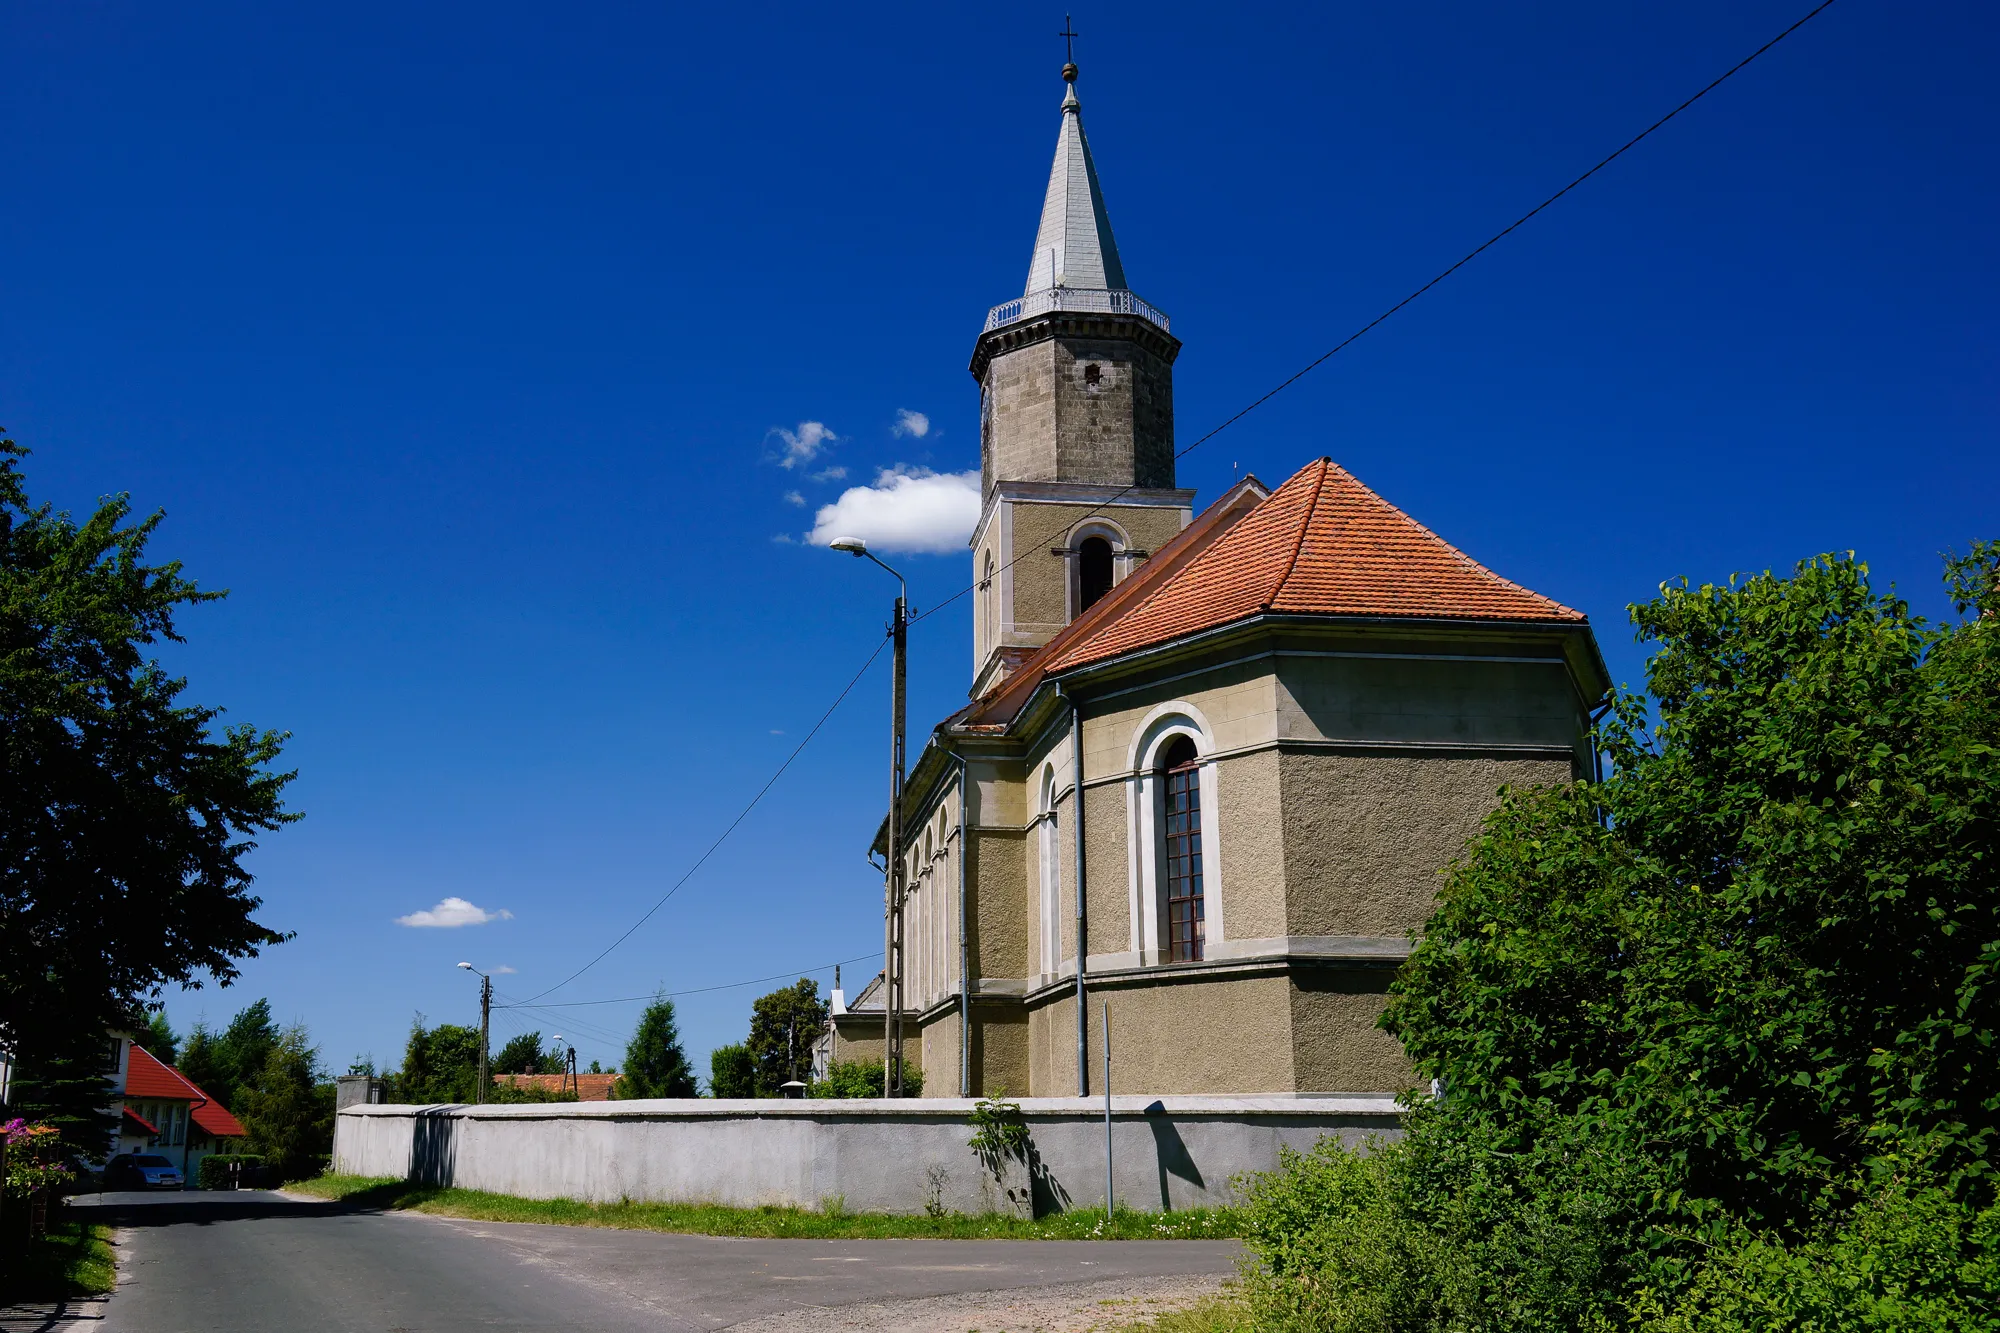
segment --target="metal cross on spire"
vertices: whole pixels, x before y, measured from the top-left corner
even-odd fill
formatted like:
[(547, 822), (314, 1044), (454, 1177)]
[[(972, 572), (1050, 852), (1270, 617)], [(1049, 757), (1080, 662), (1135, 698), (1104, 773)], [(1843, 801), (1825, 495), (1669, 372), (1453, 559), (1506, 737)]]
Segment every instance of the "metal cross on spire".
[(1078, 34), (1073, 31), (1073, 24), (1072, 17), (1066, 13), (1065, 18), (1065, 29), (1057, 35), (1065, 38), (1066, 46), (1066, 63), (1074, 65), (1074, 56), (1073, 43)]

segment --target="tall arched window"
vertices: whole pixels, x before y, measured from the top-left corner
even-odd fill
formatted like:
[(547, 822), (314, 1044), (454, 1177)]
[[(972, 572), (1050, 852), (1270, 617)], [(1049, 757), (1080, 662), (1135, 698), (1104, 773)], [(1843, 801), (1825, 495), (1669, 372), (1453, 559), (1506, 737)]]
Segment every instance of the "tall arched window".
[(1199, 758), (1193, 741), (1183, 734), (1168, 744), (1161, 759), (1164, 781), (1162, 786), (1166, 936), (1165, 960), (1171, 962), (1197, 962), (1203, 959), (1204, 904)]
[(992, 551), (988, 550), (984, 555), (983, 572), (979, 586), (980, 631), (985, 652), (990, 653), (998, 638), (998, 592), (994, 585), (995, 575), (995, 559)]
[(1113, 550), (1110, 542), (1100, 536), (1091, 536), (1084, 539), (1078, 549), (1079, 570), (1078, 574), (1079, 614), (1087, 610), (1112, 589), (1114, 578)]

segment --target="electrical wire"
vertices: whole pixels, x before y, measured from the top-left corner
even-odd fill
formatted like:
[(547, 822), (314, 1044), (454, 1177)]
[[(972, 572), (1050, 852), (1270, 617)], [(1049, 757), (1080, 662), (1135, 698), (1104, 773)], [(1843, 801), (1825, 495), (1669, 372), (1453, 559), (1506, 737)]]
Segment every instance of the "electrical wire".
[[(1314, 370), (1452, 276), (1456, 272), (1591, 178), (1827, 9), (1835, 0), (1822, 0), (1811, 10), (1578, 176), (1343, 339), (1174, 455), (1176, 461), (1197, 449), (1305, 377)], [(1097, 507), (1038, 542), (1022, 545), (1021, 553), (993, 572), (1000, 573), (1075, 528), (1076, 524), (1105, 512), (1105, 508), (1139, 487), (1135, 483), (1099, 503)], [(910, 624), (922, 622), (976, 589), (983, 580), (977, 580), (911, 619)]]
[(636, 921), (593, 958), (562, 981), (529, 998), (531, 1002), (567, 986), (599, 963), (641, 927), (688, 882), (742, 823), (811, 742), (877, 660), (889, 642), (884, 638), (797, 745), (756, 793), (677, 881)]
[(880, 957), (881, 951), (871, 953), (814, 967), (789, 970), (763, 977), (728, 983), (669, 992), (663, 991), (642, 995), (585, 1001), (557, 1002), (545, 1005), (526, 1002), (516, 1002), (495, 1008), (524, 1008), (544, 1010), (647, 1001), (720, 991), (769, 982), (797, 976), (807, 976), (833, 968)]

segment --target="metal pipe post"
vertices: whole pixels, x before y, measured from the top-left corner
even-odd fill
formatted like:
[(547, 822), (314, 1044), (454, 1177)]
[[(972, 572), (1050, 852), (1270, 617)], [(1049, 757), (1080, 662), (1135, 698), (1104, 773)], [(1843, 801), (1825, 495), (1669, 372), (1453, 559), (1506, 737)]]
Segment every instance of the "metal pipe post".
[(1113, 1162), (1113, 1138), (1111, 1072), (1111, 1033), (1108, 1011), (1108, 1001), (1101, 1001), (1103, 1043), (1106, 1163), (1106, 1202), (1107, 1223), (1114, 1216), (1115, 1202)]
[(904, 1007), (905, 953), (903, 910), (908, 879), (905, 858), (904, 810), (906, 727), (906, 692), (908, 611), (906, 593), (899, 588), (893, 619), (892, 752), (892, 779), (889, 850), (890, 868), (890, 915), (886, 986), (885, 1096), (903, 1096), (903, 1054), (902, 1011)]
[(1072, 714), (1073, 811), (1075, 880), (1075, 987), (1078, 1096), (1089, 1096), (1087, 1045), (1087, 1002), (1085, 978), (1087, 951), (1087, 877), (1086, 872), (1082, 724), (1080, 704), (1070, 695)]
[(482, 1104), (486, 1101), (486, 1091), (489, 1078), (488, 1061), (490, 1014), (492, 991), (490, 976), (482, 974), (481, 1002), (480, 1042), (475, 1102)]

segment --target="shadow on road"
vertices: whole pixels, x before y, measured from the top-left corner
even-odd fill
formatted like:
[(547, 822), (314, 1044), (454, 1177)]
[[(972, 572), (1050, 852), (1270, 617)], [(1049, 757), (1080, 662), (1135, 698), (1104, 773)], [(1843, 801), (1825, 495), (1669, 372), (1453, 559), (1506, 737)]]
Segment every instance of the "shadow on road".
[(131, 1228), (149, 1228), (180, 1225), (212, 1225), (217, 1223), (275, 1218), (312, 1218), (384, 1211), (401, 1187), (379, 1189), (339, 1202), (297, 1199), (266, 1191), (187, 1192), (162, 1195), (115, 1193), (74, 1196), (67, 1205), (72, 1216), (83, 1222)]

